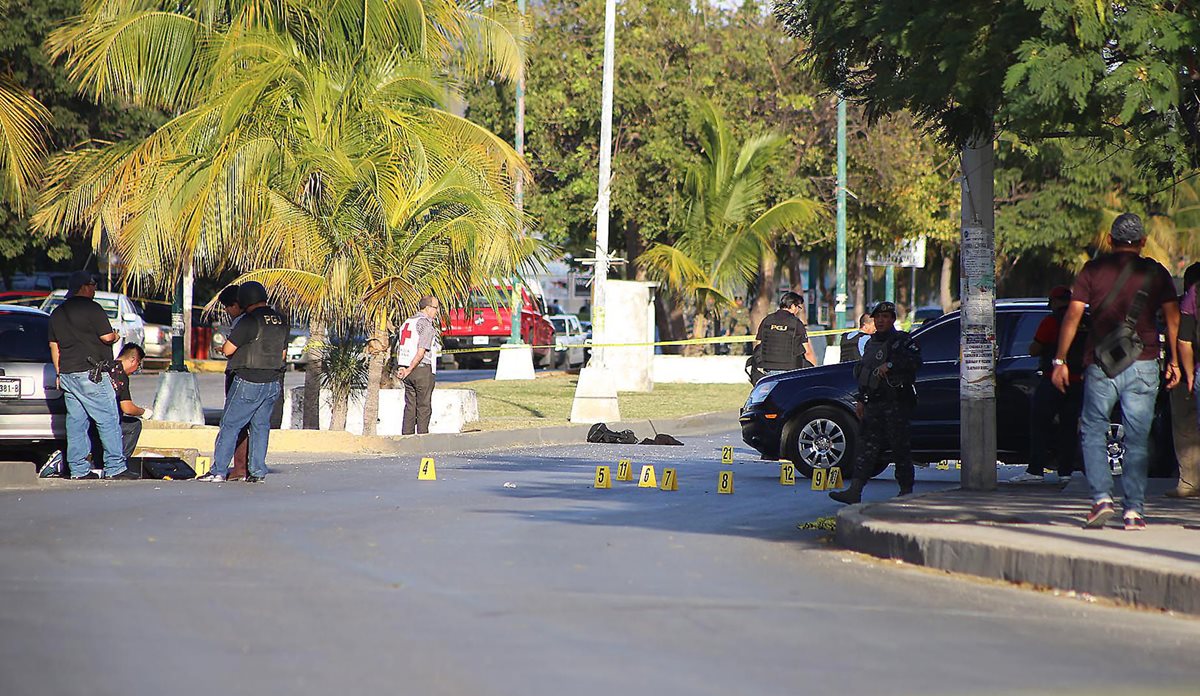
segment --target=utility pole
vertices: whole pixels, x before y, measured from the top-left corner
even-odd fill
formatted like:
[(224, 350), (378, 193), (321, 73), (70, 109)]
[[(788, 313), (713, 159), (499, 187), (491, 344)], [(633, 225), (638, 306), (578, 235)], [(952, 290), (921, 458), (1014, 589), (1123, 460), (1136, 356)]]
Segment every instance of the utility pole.
[(962, 456), (961, 486), (967, 490), (995, 490), (997, 483), (996, 461), (995, 336), (995, 265), (993, 200), (994, 192), (994, 162), (992, 134), (989, 130), (964, 145), (961, 160), (961, 209), (962, 231), (961, 256), (961, 285), (960, 444)]
[[(524, 159), (525, 101), (525, 76), (524, 57), (522, 57), (516, 82), (515, 95), (515, 112), (514, 145), (517, 154)], [(522, 304), (518, 280), (515, 274), (511, 279), (510, 308), (510, 333), (509, 344), (518, 345), (522, 343), (521, 330), (521, 314)], [(514, 184), (514, 203), (519, 215), (523, 215), (524, 193), (524, 172), (518, 168)], [(523, 18), (526, 11), (526, 0), (518, 0), (518, 11)]]
[(846, 104), (844, 99), (839, 99), (837, 107), (837, 171), (836, 194), (837, 209), (836, 216), (836, 289), (835, 306), (836, 318), (834, 328), (839, 329), (846, 326), (847, 280), (846, 223)]
[[(596, 241), (593, 290), (592, 322), (594, 343), (604, 343), (606, 339), (606, 284), (609, 266), (608, 246), (609, 242), (609, 228), (612, 126), (615, 41), (615, 0), (606, 0), (605, 13), (601, 129), (599, 159), (598, 199), (596, 209)], [(604, 367), (604, 348), (593, 349), (593, 359), (595, 366)]]

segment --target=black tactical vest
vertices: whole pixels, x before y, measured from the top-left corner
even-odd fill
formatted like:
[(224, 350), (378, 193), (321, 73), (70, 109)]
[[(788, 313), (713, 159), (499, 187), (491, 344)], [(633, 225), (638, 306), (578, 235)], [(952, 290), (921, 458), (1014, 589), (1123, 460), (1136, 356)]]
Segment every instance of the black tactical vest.
[(805, 344), (798, 340), (801, 324), (800, 320), (787, 311), (780, 309), (764, 318), (760, 329), (761, 341), (761, 370), (790, 370), (802, 367), (806, 364), (805, 357)]
[(249, 313), (242, 321), (254, 321), (257, 328), (257, 338), (245, 346), (239, 346), (234, 356), (245, 353), (241, 362), (235, 367), (251, 369), (282, 370), (285, 366), (284, 352), (288, 341), (289, 329), (287, 321), (271, 307), (261, 307)]

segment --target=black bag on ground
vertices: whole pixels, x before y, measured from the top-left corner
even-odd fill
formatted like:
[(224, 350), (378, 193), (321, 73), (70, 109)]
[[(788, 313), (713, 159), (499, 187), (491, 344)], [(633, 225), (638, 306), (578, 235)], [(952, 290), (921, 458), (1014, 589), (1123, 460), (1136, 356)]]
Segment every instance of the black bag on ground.
[(610, 430), (604, 423), (597, 423), (590, 428), (587, 437), (587, 442), (592, 443), (615, 444), (637, 444), (638, 440), (632, 430), (614, 431)]
[(175, 457), (131, 457), (128, 462), (129, 469), (135, 473), (139, 473), (142, 478), (151, 479), (170, 479), (175, 480), (192, 479), (196, 477), (195, 471), (185, 460)]
[(664, 445), (681, 446), (684, 444), (672, 436), (664, 433), (658, 433), (653, 439), (647, 438), (642, 440), (639, 444), (642, 445)]

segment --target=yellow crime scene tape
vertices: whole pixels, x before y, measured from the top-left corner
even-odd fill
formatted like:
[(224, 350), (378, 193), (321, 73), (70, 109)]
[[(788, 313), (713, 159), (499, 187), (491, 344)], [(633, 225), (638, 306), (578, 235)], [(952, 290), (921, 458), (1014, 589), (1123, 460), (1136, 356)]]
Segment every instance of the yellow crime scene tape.
[[(527, 346), (534, 349), (567, 347), (581, 347), (586, 348), (670, 346), (700, 345), (730, 343), (743, 343), (756, 341), (756, 337), (752, 335), (726, 336), (651, 342), (565, 344), (539, 345)], [(457, 349), (441, 350), (440, 354), (460, 354), (498, 351), (504, 346), (491, 346)], [(823, 336), (847, 333), (853, 329), (842, 329), (840, 330), (824, 330), (808, 332), (808, 336)]]

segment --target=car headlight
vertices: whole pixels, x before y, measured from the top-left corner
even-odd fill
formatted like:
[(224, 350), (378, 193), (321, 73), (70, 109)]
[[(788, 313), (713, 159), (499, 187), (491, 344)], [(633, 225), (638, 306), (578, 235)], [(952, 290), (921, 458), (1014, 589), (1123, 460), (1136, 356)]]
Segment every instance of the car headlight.
[(291, 343), (293, 347), (298, 348), (302, 348), (306, 346), (308, 341), (308, 337), (304, 336), (297, 336)]
[(771, 392), (778, 383), (775, 380), (770, 382), (761, 382), (754, 387), (751, 392), (747, 401), (747, 406), (758, 404), (766, 400)]
[(218, 332), (213, 334), (212, 341), (215, 345), (220, 346), (226, 342), (226, 338), (223, 334)]

